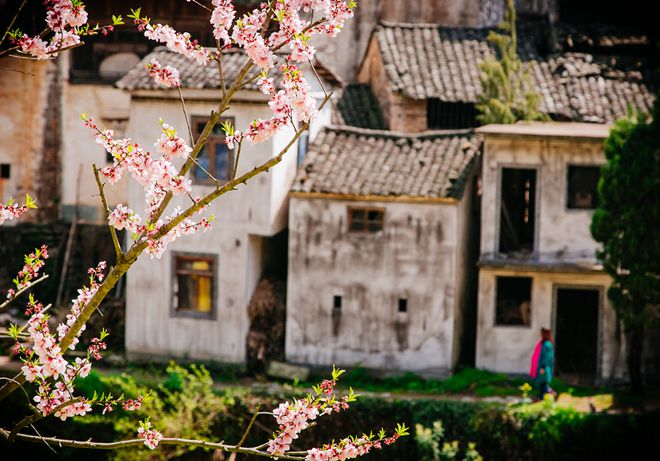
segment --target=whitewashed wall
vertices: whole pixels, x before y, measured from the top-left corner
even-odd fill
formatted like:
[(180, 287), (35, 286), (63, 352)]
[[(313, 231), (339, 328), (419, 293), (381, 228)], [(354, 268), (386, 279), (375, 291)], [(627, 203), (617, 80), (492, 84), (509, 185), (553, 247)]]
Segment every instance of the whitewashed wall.
[[(181, 238), (173, 244), (160, 260), (143, 257), (129, 272), (127, 286), (127, 310), (126, 349), (132, 356), (173, 356), (241, 363), (245, 360), (245, 340), (248, 328), (247, 306), (263, 270), (262, 237), (275, 235), (286, 226), (287, 194), (296, 171), (297, 144), (294, 144), (281, 163), (266, 173), (261, 174), (215, 201), (208, 211), (216, 217), (211, 231)], [(172, 268), (172, 251), (218, 255), (218, 267), (217, 314), (213, 320), (175, 317), (170, 316)], [(160, 133), (159, 118), (176, 128), (180, 135), (188, 139), (186, 123), (178, 99), (169, 99), (163, 91), (164, 98), (154, 99), (152, 94), (133, 95), (128, 135), (146, 147), (151, 147)], [(287, 144), (293, 133), (288, 127), (268, 141), (254, 145), (247, 143), (243, 146), (238, 171), (239, 175), (268, 160)], [(224, 115), (233, 118), (237, 129), (244, 129), (253, 119), (270, 117), (270, 112), (264, 100), (255, 100), (255, 93), (237, 94), (237, 100)], [(188, 116), (206, 116), (217, 107), (217, 91), (185, 92)], [(140, 186), (131, 181), (129, 188), (129, 205), (136, 210), (143, 210), (143, 193)], [(213, 190), (210, 186), (194, 185), (193, 196), (200, 196)], [(181, 197), (175, 202), (184, 205), (189, 199)]]
[[(553, 328), (555, 290), (559, 285), (563, 288), (574, 286), (578, 288), (588, 287), (601, 289), (601, 304), (599, 308), (599, 340), (597, 365), (601, 379), (620, 378), (625, 374), (625, 358), (623, 346), (616, 338), (616, 314), (605, 293), (612, 280), (605, 274), (549, 273), (522, 271), (480, 269), (479, 277), (479, 302), (476, 363), (477, 367), (500, 372), (528, 374), (533, 349), (540, 338), (540, 328)], [(532, 278), (531, 311), (530, 315), (531, 323), (529, 327), (495, 325), (496, 276), (526, 276)]]
[[(457, 307), (457, 279), (463, 276), (457, 265), (459, 242), (458, 204), (452, 203), (423, 204), (418, 203), (368, 202), (304, 198), (296, 196), (291, 198), (289, 218), (289, 267), (287, 299), (286, 357), (288, 361), (318, 365), (353, 365), (392, 370), (409, 370), (445, 373), (452, 368), (455, 311)], [(347, 206), (385, 207), (384, 232), (377, 234), (357, 234), (347, 232)], [(343, 303), (340, 315), (332, 312), (334, 295), (342, 296)], [(398, 298), (408, 298), (408, 313), (398, 313)]]
[(498, 251), (500, 171), (502, 167), (537, 168), (536, 249), (541, 260), (562, 260), (566, 261), (595, 260), (596, 243), (591, 236), (589, 229), (593, 210), (567, 209), (567, 173), (568, 165), (601, 165), (605, 163), (603, 148), (603, 140), (580, 140), (568, 138), (561, 140), (554, 138), (494, 138), (486, 137), (482, 182), (483, 186), (481, 224), (481, 254), (494, 254)]

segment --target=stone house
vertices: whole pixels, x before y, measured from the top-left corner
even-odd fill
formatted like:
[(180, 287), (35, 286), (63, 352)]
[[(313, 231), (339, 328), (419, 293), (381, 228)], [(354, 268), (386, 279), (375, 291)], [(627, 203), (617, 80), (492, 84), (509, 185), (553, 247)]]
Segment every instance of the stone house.
[(589, 225), (598, 200), (597, 187), (600, 166), (605, 163), (603, 141), (608, 136), (609, 126), (601, 124), (567, 123), (520, 123), (513, 125), (489, 125), (475, 130), (484, 137), (483, 153), (477, 339), (476, 365), (480, 368), (511, 373), (527, 373), (531, 352), (540, 336), (540, 327), (552, 328), (555, 342), (557, 376), (589, 382), (621, 378), (626, 367), (615, 314), (605, 294), (611, 280), (594, 257), (598, 244), (590, 236)]
[(310, 146), (290, 193), (289, 218), (289, 250), (285, 354), (288, 361), (316, 365), (338, 364), (392, 370), (411, 370), (437, 375), (448, 374), (458, 360), (464, 318), (470, 298), (470, 237), (473, 233), (472, 204), (475, 166), (478, 158), (478, 141), (470, 130), (434, 131), (418, 134), (409, 134), (344, 126), (333, 126), (322, 130)]
[[(215, 218), (211, 231), (176, 240), (160, 259), (140, 258), (127, 276), (126, 295), (126, 349), (129, 356), (135, 358), (161, 356), (243, 363), (246, 356), (246, 336), (249, 328), (248, 305), (262, 274), (283, 241), (279, 235), (287, 226), (287, 195), (296, 173), (298, 142), (281, 163), (214, 202), (209, 211)], [(130, 112), (126, 135), (148, 149), (160, 135), (159, 117), (172, 126), (184, 137), (189, 121), (195, 139), (201, 131), (211, 111), (217, 109), (220, 81), (216, 66), (202, 67), (191, 65), (186, 58), (159, 46), (116, 84), (130, 95)], [(236, 93), (231, 107), (222, 116), (240, 129), (258, 118), (266, 119), (271, 116), (267, 97), (252, 83)], [(234, 167), (235, 152), (227, 148), (221, 128), (217, 126), (197, 161), (219, 180), (228, 180)], [(265, 142), (243, 145), (237, 175), (241, 174), (277, 155), (293, 135), (292, 129), (287, 127)], [(182, 92), (189, 118), (187, 122), (177, 91), (156, 85), (143, 67), (154, 57), (163, 65), (172, 65), (180, 70)], [(235, 77), (245, 62), (244, 54), (227, 52), (223, 61), (223, 75), (229, 82)], [(194, 196), (204, 196), (215, 187), (200, 168), (191, 170)], [(144, 209), (144, 192), (139, 184), (130, 181), (127, 204), (136, 211)], [(327, 89), (340, 82), (320, 64), (317, 69)], [(312, 73), (308, 69), (312, 95), (320, 101), (324, 95)], [(329, 108), (315, 119), (309, 131), (313, 135), (329, 116)], [(178, 203), (185, 207), (188, 198), (182, 197)]]
[[(357, 77), (357, 82), (369, 85), (381, 107), (386, 125), (390, 130), (411, 133), (433, 129), (477, 127), (475, 103), (481, 90), (479, 62), (494, 53), (486, 38), (492, 28), (448, 27), (437, 24), (416, 24), (381, 22), (374, 30)], [(563, 24), (551, 24), (541, 21), (521, 21), (518, 25), (519, 56), (530, 68), (535, 89), (541, 96), (541, 109), (554, 120), (563, 121), (607, 123), (626, 115), (629, 106), (647, 113), (652, 107), (654, 82), (653, 50), (648, 36), (627, 33), (617, 29), (579, 29)]]

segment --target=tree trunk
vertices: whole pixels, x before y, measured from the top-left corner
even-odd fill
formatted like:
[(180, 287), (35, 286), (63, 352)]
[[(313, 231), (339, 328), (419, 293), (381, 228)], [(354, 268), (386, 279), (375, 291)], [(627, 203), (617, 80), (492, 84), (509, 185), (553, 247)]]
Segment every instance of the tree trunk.
[(630, 375), (632, 390), (637, 393), (643, 391), (643, 381), (642, 362), (644, 339), (645, 330), (644, 326), (641, 322), (634, 326), (627, 331), (628, 345), (627, 362), (629, 375)]

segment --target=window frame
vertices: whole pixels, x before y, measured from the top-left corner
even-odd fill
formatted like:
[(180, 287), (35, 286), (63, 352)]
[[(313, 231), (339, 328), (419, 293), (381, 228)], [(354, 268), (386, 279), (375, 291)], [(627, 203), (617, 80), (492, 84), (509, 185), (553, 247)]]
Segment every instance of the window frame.
[(505, 169), (536, 170), (536, 185), (534, 205), (535, 209), (534, 216), (535, 225), (533, 243), (533, 248), (531, 255), (537, 255), (540, 242), (541, 197), (542, 191), (542, 186), (541, 175), (543, 172), (542, 165), (524, 163), (520, 164), (507, 162), (497, 164), (496, 214), (494, 249), (494, 253), (503, 253), (500, 248), (500, 244), (502, 228), (501, 217), (502, 199), (502, 189)]
[(595, 199), (598, 203), (598, 183), (600, 180), (603, 164), (586, 164), (566, 163), (565, 184), (565, 209), (569, 212), (587, 212), (594, 211), (598, 206), (598, 204), (589, 208), (577, 207), (573, 207), (569, 206), (571, 194), (570, 186), (571, 184), (571, 168), (596, 168), (598, 171), (598, 180), (595, 189)]
[[(226, 178), (218, 176), (215, 166), (215, 155), (211, 155), (211, 152), (215, 152), (215, 145), (220, 144), (224, 145), (225, 135), (215, 135), (211, 133), (205, 142), (205, 146), (209, 155), (209, 172), (223, 184), (230, 181), (234, 166), (235, 158), (235, 149), (229, 149), (227, 145), (228, 155), (228, 164), (226, 174)], [(193, 146), (201, 133), (197, 133), (197, 127), (199, 123), (206, 123), (208, 120), (208, 116), (202, 116), (192, 115), (190, 119), (193, 138), (190, 145)], [(201, 179), (195, 177), (194, 171), (197, 166), (193, 165), (190, 171), (190, 179), (194, 185), (215, 185), (214, 181), (208, 177)], [(235, 123), (235, 117), (221, 117), (215, 125), (219, 127), (224, 122), (229, 121), (234, 127)]]
[[(531, 329), (533, 324), (533, 315), (534, 282), (534, 277), (526, 275), (499, 274), (494, 276), (495, 282), (494, 287), (493, 308), (493, 328), (516, 328)], [(528, 324), (512, 324), (498, 323), (498, 296), (499, 292), (498, 287), (498, 279), (512, 279), (514, 278), (519, 279), (527, 279), (530, 281), (529, 296), (529, 320)]]
[[(384, 231), (386, 209), (384, 207), (354, 206), (347, 206), (347, 216), (348, 232), (352, 234), (364, 235), (373, 234), (377, 234)], [(368, 213), (371, 211), (375, 211), (381, 213), (380, 225), (380, 229), (376, 230), (369, 230), (369, 224)], [(365, 213), (364, 225), (362, 229), (353, 229), (352, 226), (354, 219), (352, 214), (357, 211), (364, 211)]]
[[(172, 252), (171, 263), (170, 290), (170, 318), (193, 318), (207, 320), (216, 320), (218, 307), (218, 255), (216, 254), (189, 252)], [(177, 308), (178, 300), (178, 292), (175, 292), (175, 282), (180, 272), (178, 269), (178, 264), (179, 259), (198, 260), (206, 260), (210, 261), (212, 266), (211, 273), (212, 280), (211, 293), (211, 309), (208, 313), (192, 310), (181, 310)], [(194, 274), (194, 270), (186, 270)]]

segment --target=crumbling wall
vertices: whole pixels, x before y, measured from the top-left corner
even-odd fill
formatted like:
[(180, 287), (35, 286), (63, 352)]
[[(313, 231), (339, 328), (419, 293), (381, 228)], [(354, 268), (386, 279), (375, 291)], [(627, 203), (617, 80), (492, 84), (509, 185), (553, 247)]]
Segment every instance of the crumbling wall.
[[(318, 365), (338, 364), (396, 370), (412, 370), (442, 374), (451, 369), (453, 354), (454, 314), (457, 302), (456, 282), (457, 272), (457, 205), (453, 203), (419, 203), (367, 202), (291, 197), (289, 222), (289, 267), (287, 297), (286, 357), (288, 361)], [(377, 233), (348, 233), (347, 206), (381, 207), (385, 209), (384, 230)], [(406, 313), (398, 310), (398, 299), (407, 299)], [(341, 309), (334, 308), (335, 296), (341, 296)]]

